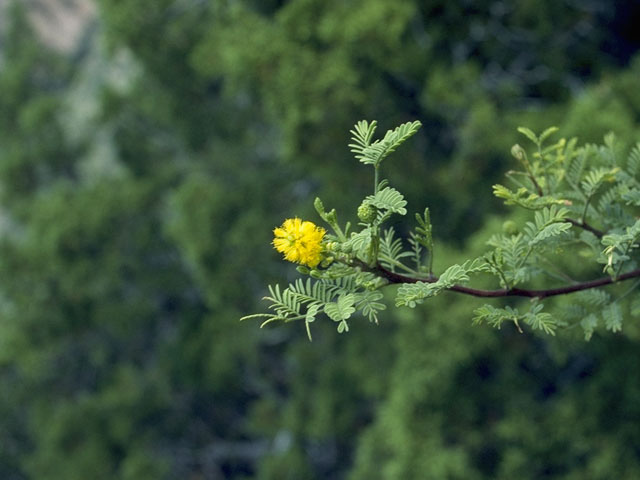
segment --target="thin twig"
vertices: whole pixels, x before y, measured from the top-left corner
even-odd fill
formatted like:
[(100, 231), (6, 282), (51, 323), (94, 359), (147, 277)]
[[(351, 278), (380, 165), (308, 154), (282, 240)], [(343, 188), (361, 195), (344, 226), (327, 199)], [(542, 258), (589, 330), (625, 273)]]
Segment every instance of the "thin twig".
[[(456, 285), (452, 286), (448, 290), (477, 297), (523, 297), (543, 299), (554, 296), (567, 294), (599, 287), (634, 278), (640, 277), (640, 268), (620, 275), (615, 280), (610, 277), (604, 277), (597, 279), (564, 286), (555, 288), (538, 290), (514, 288), (494, 290), (486, 290), (478, 289)], [(389, 271), (379, 264), (371, 272), (378, 274), (393, 284), (425, 282), (426, 283), (433, 283), (437, 281), (439, 277), (433, 276), (427, 279), (415, 278)]]
[(581, 228), (594, 234), (596, 237), (601, 238), (604, 236), (604, 232), (601, 231), (593, 227), (587, 223), (583, 221), (579, 221), (568, 218), (565, 218), (564, 221), (570, 223), (575, 226)]

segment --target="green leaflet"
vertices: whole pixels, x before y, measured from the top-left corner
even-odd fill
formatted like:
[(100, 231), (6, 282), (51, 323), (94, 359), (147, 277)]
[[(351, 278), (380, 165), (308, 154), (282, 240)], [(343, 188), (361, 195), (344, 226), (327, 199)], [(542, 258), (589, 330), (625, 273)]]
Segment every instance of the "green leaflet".
[(551, 135), (559, 130), (558, 127), (553, 126), (546, 129), (538, 136), (530, 129), (526, 127), (518, 127), (517, 130), (520, 133), (524, 135), (535, 144), (540, 147), (544, 141)]
[(603, 251), (599, 261), (605, 264), (605, 270), (611, 275), (615, 277), (619, 274), (624, 263), (632, 259), (631, 253), (640, 246), (639, 242), (640, 238), (640, 218), (631, 226), (625, 228), (625, 233), (621, 234), (617, 233), (613, 233), (603, 236), (601, 243), (606, 247)]
[(309, 340), (311, 341), (312, 337), (310, 327), (310, 323), (315, 322), (315, 317), (318, 312), (321, 306), (317, 304), (314, 304), (309, 307), (305, 316), (305, 326)]
[(577, 293), (575, 297), (576, 301), (584, 304), (588, 306), (601, 307), (609, 303), (611, 299), (611, 295), (607, 292), (601, 289), (593, 289)]
[(573, 226), (569, 223), (552, 223), (535, 232), (535, 234), (531, 236), (531, 240), (529, 240), (529, 245), (532, 246), (537, 244), (547, 239), (561, 234), (569, 230)]
[(622, 198), (628, 206), (629, 205), (640, 206), (640, 189), (636, 188), (629, 188), (626, 192), (622, 194)]
[(377, 123), (374, 121), (370, 123), (366, 121), (359, 121), (352, 131), (352, 142), (349, 146), (357, 159), (365, 164), (370, 164), (378, 167), (381, 161), (385, 158), (419, 130), (421, 123), (417, 121), (405, 123), (392, 130), (387, 131), (383, 139), (371, 143), (372, 136), (375, 131)]
[(400, 238), (395, 238), (395, 231), (392, 227), (385, 230), (380, 240), (380, 253), (379, 262), (385, 267), (392, 271), (396, 270), (397, 263), (403, 258), (413, 256), (412, 252), (404, 251), (404, 247)]
[(588, 197), (592, 197), (600, 188), (605, 182), (613, 182), (615, 179), (615, 174), (619, 172), (621, 168), (615, 167), (617, 168), (599, 168), (588, 173), (580, 185), (584, 193)]
[(534, 222), (527, 222), (524, 228), (525, 237), (528, 241), (528, 246), (534, 246), (549, 238), (559, 235), (569, 230), (573, 226), (569, 223), (566, 223), (565, 220), (568, 216), (569, 212), (567, 209), (558, 207), (554, 205), (550, 207), (545, 207), (541, 210), (534, 213)]
[(505, 321), (513, 322), (520, 331), (520, 323), (523, 323), (535, 330), (539, 330), (547, 334), (554, 335), (557, 327), (557, 323), (551, 314), (542, 311), (544, 304), (535, 304), (528, 312), (521, 314), (517, 309), (508, 306), (504, 308), (496, 308), (490, 305), (485, 305), (479, 308), (474, 311), (473, 324), (478, 325), (485, 323), (499, 330)]
[(525, 187), (521, 187), (515, 192), (500, 184), (493, 185), (493, 194), (497, 197), (505, 200), (505, 205), (517, 205), (527, 209), (536, 210), (553, 205), (562, 204), (566, 202), (565, 200), (556, 198), (549, 196), (541, 196), (535, 193), (531, 192)]
[(374, 195), (367, 196), (365, 200), (368, 204), (372, 205), (379, 209), (393, 213), (397, 213), (404, 216), (407, 212), (405, 207), (407, 203), (402, 194), (395, 189), (387, 186), (379, 191)]
[(418, 282), (410, 284), (403, 284), (398, 290), (396, 297), (396, 306), (407, 306), (413, 308), (425, 299), (436, 295), (442, 291), (455, 285), (461, 284), (466, 282), (470, 279), (469, 274), (475, 273), (483, 271), (487, 271), (488, 267), (484, 259), (476, 259), (472, 261), (468, 261), (461, 265), (452, 265), (434, 282)]
[(329, 318), (336, 322), (339, 322), (338, 327), (338, 332), (341, 333), (349, 331), (347, 321), (356, 310), (354, 306), (354, 294), (341, 295), (336, 302), (325, 304), (324, 311)]
[[(604, 324), (605, 329), (614, 333), (622, 330), (624, 314), (619, 298), (615, 298), (608, 292), (602, 289), (592, 289), (579, 292), (573, 297), (570, 307), (566, 309), (564, 318), (571, 323), (579, 324), (583, 330), (586, 341), (590, 339), (596, 331), (600, 324)], [(630, 309), (633, 315), (633, 302), (632, 300)]]
[(289, 285), (288, 290), (301, 302), (309, 302), (322, 304), (332, 301), (338, 289), (335, 285), (325, 282), (318, 281), (314, 282), (308, 277), (305, 283), (302, 279), (297, 279), (294, 283)]
[(606, 329), (613, 332), (617, 332), (621, 330), (623, 321), (622, 312), (619, 304), (614, 302), (609, 305), (603, 309), (602, 314)]
[(539, 145), (540, 141), (533, 131), (528, 128), (524, 127), (518, 127), (517, 130), (519, 132), (526, 136), (527, 138), (533, 142), (534, 143)]
[(585, 341), (587, 341), (591, 339), (595, 329), (598, 324), (598, 317), (594, 314), (589, 314), (580, 322), (580, 326), (583, 328)]
[(503, 309), (501, 308), (496, 308), (490, 305), (484, 305), (476, 309), (473, 313), (474, 315), (472, 321), (473, 325), (480, 325), (485, 323), (494, 328), (500, 329), (502, 325), (505, 321), (510, 321), (517, 325), (518, 325), (519, 314), (518, 311), (508, 306)]
[(553, 126), (546, 129), (540, 134), (539, 138), (539, 142), (541, 143), (545, 141), (548, 137), (559, 130), (559, 128), (554, 126)]
[(411, 308), (415, 308), (419, 304), (426, 298), (434, 296), (440, 292), (441, 290), (445, 288), (442, 284), (422, 282), (417, 282), (412, 284), (404, 284), (399, 287), (396, 297), (395, 304), (397, 306), (407, 306)]
[(640, 142), (634, 146), (629, 155), (627, 161), (627, 169), (632, 176), (636, 176), (640, 175)]
[(346, 320), (355, 312), (354, 301), (354, 294), (349, 294), (347, 295), (341, 295), (336, 302), (328, 303), (324, 307), (324, 311), (328, 317), (335, 321), (341, 321)]
[(362, 312), (362, 314), (368, 318), (370, 322), (378, 323), (378, 312), (386, 309), (386, 305), (378, 301), (383, 299), (383, 294), (379, 291), (366, 291), (362, 293), (355, 294), (356, 304), (356, 308)]
[(365, 258), (371, 241), (371, 229), (368, 227), (356, 233), (352, 233), (350, 237), (344, 244), (345, 247), (355, 253), (357, 257), (361, 258)]

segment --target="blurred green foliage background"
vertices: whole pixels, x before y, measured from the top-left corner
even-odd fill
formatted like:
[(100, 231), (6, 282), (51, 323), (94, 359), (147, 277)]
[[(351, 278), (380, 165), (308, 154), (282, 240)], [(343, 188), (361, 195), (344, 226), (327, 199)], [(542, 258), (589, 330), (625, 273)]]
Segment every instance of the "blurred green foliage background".
[[(627, 146), (640, 140), (640, 4), (622, 0), (425, 1), (411, 0), (100, 0), (96, 2), (5, 1), (0, 13), (0, 479), (163, 479), (640, 479), (640, 329), (629, 320), (621, 334), (596, 335), (586, 344), (579, 332), (563, 332), (556, 338), (471, 326), (470, 316), (478, 301), (447, 293), (415, 311), (388, 309), (379, 326), (354, 322), (350, 334), (338, 335), (332, 326), (316, 322), (312, 344), (299, 324), (262, 329), (237, 319), (259, 309), (266, 283), (291, 280), (295, 272), (270, 246), (272, 228), (293, 215), (317, 221), (311, 200), (318, 195), (345, 220), (354, 220), (359, 199), (369, 193), (372, 178), (347, 150), (350, 127), (359, 119), (377, 119), (383, 130), (417, 118), (425, 127), (385, 165), (385, 173), (408, 198), (410, 212), (430, 205), (437, 243), (436, 268), (482, 250), (488, 233), (508, 217), (489, 189), (509, 167), (509, 150), (520, 124), (538, 130), (557, 124), (563, 136), (598, 142), (610, 130)], [(32, 17), (44, 8), (73, 11), (73, 5), (91, 10), (83, 35), (64, 52), (47, 43)]]

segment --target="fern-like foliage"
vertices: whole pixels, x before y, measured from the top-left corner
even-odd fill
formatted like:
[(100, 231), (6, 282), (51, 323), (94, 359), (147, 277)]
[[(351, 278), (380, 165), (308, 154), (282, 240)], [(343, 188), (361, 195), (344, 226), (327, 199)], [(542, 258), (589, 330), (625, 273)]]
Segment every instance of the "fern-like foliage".
[[(425, 209), (422, 215), (416, 213), (415, 217), (417, 225), (414, 230), (410, 232), (409, 241), (412, 248), (413, 258), (414, 264), (417, 271), (426, 271), (431, 275), (433, 268), (433, 256), (434, 246), (429, 207)], [(422, 254), (424, 248), (428, 256), (428, 261), (427, 265), (423, 265), (422, 260)]]
[(473, 324), (479, 325), (484, 323), (499, 329), (505, 321), (512, 322), (521, 332), (520, 323), (528, 325), (535, 330), (539, 330), (547, 334), (554, 335), (558, 326), (556, 321), (550, 313), (542, 312), (543, 304), (536, 304), (527, 312), (522, 314), (515, 308), (508, 306), (504, 308), (496, 308), (490, 305), (485, 305), (479, 308), (474, 311)]
[(383, 294), (379, 291), (367, 290), (363, 292), (355, 294), (356, 309), (362, 312), (362, 315), (368, 318), (370, 322), (378, 323), (378, 313), (386, 309), (386, 305), (380, 302), (383, 298)]
[(263, 318), (262, 327), (274, 321), (289, 322), (299, 320), (304, 320), (310, 341), (311, 339), (310, 323), (314, 322), (318, 313), (324, 313), (331, 319), (338, 323), (338, 331), (341, 333), (350, 330), (347, 321), (355, 311), (359, 311), (372, 321), (378, 322), (377, 312), (385, 309), (385, 305), (378, 302), (383, 297), (379, 291), (369, 289), (376, 286), (374, 275), (367, 273), (355, 273), (351, 270), (349, 275), (343, 276), (337, 276), (333, 275), (330, 268), (322, 279), (316, 280), (309, 278), (305, 281), (298, 279), (283, 290), (277, 285), (268, 287), (269, 295), (263, 298), (271, 303), (269, 307), (274, 313), (262, 313), (245, 316), (242, 320)]
[(601, 325), (608, 331), (613, 333), (618, 332), (622, 329), (624, 316), (620, 300), (612, 297), (611, 294), (601, 289), (594, 289), (577, 293), (571, 303), (565, 307), (564, 317), (571, 323), (579, 324), (583, 330), (585, 340), (590, 340)]
[(621, 309), (618, 303), (612, 303), (603, 309), (602, 314), (606, 329), (612, 332), (617, 332), (621, 330), (622, 326), (623, 318)]
[(592, 197), (602, 186), (606, 182), (610, 183), (615, 181), (615, 174), (621, 170), (617, 167), (615, 168), (600, 168), (590, 171), (584, 178), (581, 183), (581, 189), (587, 197)]
[(635, 252), (639, 247), (640, 233), (640, 220), (637, 220), (633, 225), (625, 228), (624, 233), (612, 233), (605, 235), (602, 239), (602, 244), (606, 247), (603, 251), (599, 259), (603, 263), (605, 263), (605, 271), (613, 276), (617, 276), (621, 271), (626, 262), (634, 266), (636, 265)]
[(410, 122), (401, 125), (393, 130), (389, 130), (383, 138), (372, 143), (371, 140), (376, 128), (376, 122), (360, 121), (352, 131), (352, 142), (349, 146), (358, 160), (365, 164), (370, 164), (378, 167), (382, 161), (391, 153), (395, 151), (398, 147), (417, 132), (422, 124), (418, 121)]
[(492, 236), (487, 243), (490, 246), (494, 247), (494, 251), (487, 254), (485, 257), (489, 270), (500, 278), (500, 283), (503, 288), (513, 287), (530, 279), (533, 273), (533, 269), (525, 264), (530, 257), (532, 248), (527, 238), (521, 233), (514, 235), (497, 234)]
[(622, 200), (628, 205), (640, 206), (640, 189), (634, 187), (632, 188), (627, 188), (621, 195)]
[(398, 267), (402, 258), (408, 257), (412, 256), (412, 252), (405, 251), (401, 238), (395, 238), (395, 230), (392, 228), (388, 228), (380, 238), (380, 243), (379, 260), (382, 265), (392, 271), (395, 271)]
[(372, 229), (368, 227), (358, 232), (352, 232), (348, 240), (343, 245), (343, 249), (353, 253), (356, 258), (365, 259), (372, 239)]
[(403, 284), (398, 290), (395, 302), (397, 306), (408, 306), (413, 308), (422, 302), (424, 299), (435, 296), (444, 290), (454, 286), (463, 284), (470, 280), (470, 275), (478, 272), (487, 271), (487, 266), (484, 259), (476, 259), (472, 261), (468, 261), (461, 265), (453, 265), (443, 272), (437, 281), (433, 282), (429, 282), (419, 281), (415, 283), (407, 284)]
[(524, 227), (525, 238), (531, 247), (539, 244), (552, 237), (554, 237), (568, 231), (573, 225), (565, 221), (569, 213), (567, 209), (551, 206), (535, 212), (534, 217), (534, 222), (527, 222)]
[(640, 174), (640, 143), (637, 143), (633, 148), (630, 153), (627, 160), (627, 170), (632, 176), (637, 178)]
[(374, 159), (369, 157), (367, 151), (370, 146), (373, 135), (377, 127), (377, 123), (375, 120), (369, 123), (368, 121), (362, 120), (355, 125), (354, 129), (349, 132), (353, 135), (351, 139), (352, 143), (348, 145), (358, 160), (365, 164), (371, 164), (376, 163)]
[(584, 151), (570, 160), (568, 165), (565, 171), (565, 178), (568, 184), (575, 190), (576, 190), (584, 171), (586, 164), (587, 156)]
[(292, 294), (296, 296), (299, 301), (304, 302), (323, 304), (331, 302), (337, 289), (337, 286), (331, 283), (325, 282), (312, 282), (309, 277), (305, 283), (302, 279), (297, 279), (294, 283), (289, 285), (288, 289)]
[(407, 203), (402, 194), (395, 189), (387, 186), (377, 192), (373, 195), (370, 195), (365, 198), (365, 202), (377, 208), (382, 211), (385, 217), (387, 214), (396, 213), (404, 216), (407, 212), (405, 207)]
[(347, 322), (346, 322), (356, 310), (354, 306), (355, 301), (353, 294), (344, 294), (339, 296), (335, 302), (326, 303), (324, 306), (324, 311), (330, 319), (338, 323), (338, 332), (342, 333), (348, 331), (349, 329)]
[[(516, 145), (510, 150), (520, 170), (512, 170), (506, 175), (511, 186), (493, 185), (493, 194), (507, 205), (524, 208), (528, 218), (519, 222), (507, 221), (502, 232), (493, 234), (487, 242), (487, 252), (478, 258), (449, 265), (440, 273), (434, 271), (434, 234), (428, 207), (415, 216), (415, 225), (406, 238), (400, 238), (394, 228), (383, 228), (383, 224), (394, 215), (407, 215), (407, 201), (401, 193), (379, 177), (381, 162), (419, 130), (419, 121), (406, 123), (386, 132), (382, 139), (374, 140), (377, 123), (362, 120), (351, 131), (350, 149), (361, 163), (373, 167), (373, 192), (365, 196), (357, 211), (360, 222), (352, 229), (350, 223), (340, 224), (335, 210), (327, 210), (319, 198), (314, 203), (318, 216), (331, 227), (322, 240), (320, 262), (297, 267), (305, 279), (299, 278), (285, 288), (276, 285), (268, 287), (269, 312), (243, 317), (261, 319), (262, 323), (303, 321), (311, 339), (310, 325), (318, 318), (325, 317), (334, 322), (341, 333), (349, 331), (356, 315), (377, 323), (386, 306), (381, 289), (396, 283), (395, 306), (415, 308), (429, 298), (447, 291), (487, 297), (529, 297), (534, 299), (526, 308), (516, 303), (505, 306), (486, 304), (474, 310), (473, 323), (501, 328), (507, 321), (520, 331), (526, 328), (551, 335), (563, 329), (580, 328), (587, 340), (600, 333), (617, 333), (623, 328), (625, 315), (640, 316), (640, 211), (640, 143), (634, 146), (626, 158), (620, 154), (613, 135), (606, 135), (603, 145), (578, 146), (576, 138), (548, 143), (558, 128), (551, 127), (538, 134), (523, 126), (518, 129), (532, 148)], [(480, 272), (496, 286), (491, 290), (476, 289), (468, 285)], [(555, 308), (552, 313), (543, 310), (542, 298), (555, 297), (547, 305)], [(556, 302), (558, 296), (572, 293), (571, 302)], [(624, 291), (621, 281), (635, 281)], [(290, 241), (294, 244), (298, 241), (294, 232)], [(308, 245), (291, 246), (306, 249)]]
[(541, 209), (549, 206), (565, 204), (566, 200), (557, 198), (550, 196), (541, 196), (536, 193), (532, 192), (525, 187), (520, 187), (515, 192), (500, 184), (493, 185), (493, 192), (496, 197), (501, 198), (505, 200), (505, 205), (517, 205), (526, 209), (535, 210)]

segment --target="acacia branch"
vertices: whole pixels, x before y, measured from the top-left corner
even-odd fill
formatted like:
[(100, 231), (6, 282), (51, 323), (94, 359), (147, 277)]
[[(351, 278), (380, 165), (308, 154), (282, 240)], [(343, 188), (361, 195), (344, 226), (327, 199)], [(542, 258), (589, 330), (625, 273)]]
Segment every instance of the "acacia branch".
[(574, 220), (570, 218), (566, 218), (563, 220), (577, 227), (581, 228), (594, 234), (596, 237), (601, 238), (604, 236), (604, 232), (601, 231), (593, 227), (587, 223), (583, 221), (580, 221)]
[[(489, 290), (478, 289), (456, 285), (446, 289), (448, 290), (477, 297), (523, 297), (543, 299), (549, 297), (567, 294), (599, 287), (619, 282), (633, 278), (640, 278), (640, 268), (617, 276), (615, 279), (609, 276), (593, 280), (555, 288), (538, 290), (514, 288), (507, 289)], [(416, 278), (392, 272), (379, 264), (371, 272), (377, 274), (386, 279), (393, 284), (425, 282), (426, 283), (433, 283), (437, 281), (439, 277), (433, 276), (426, 278)]]

